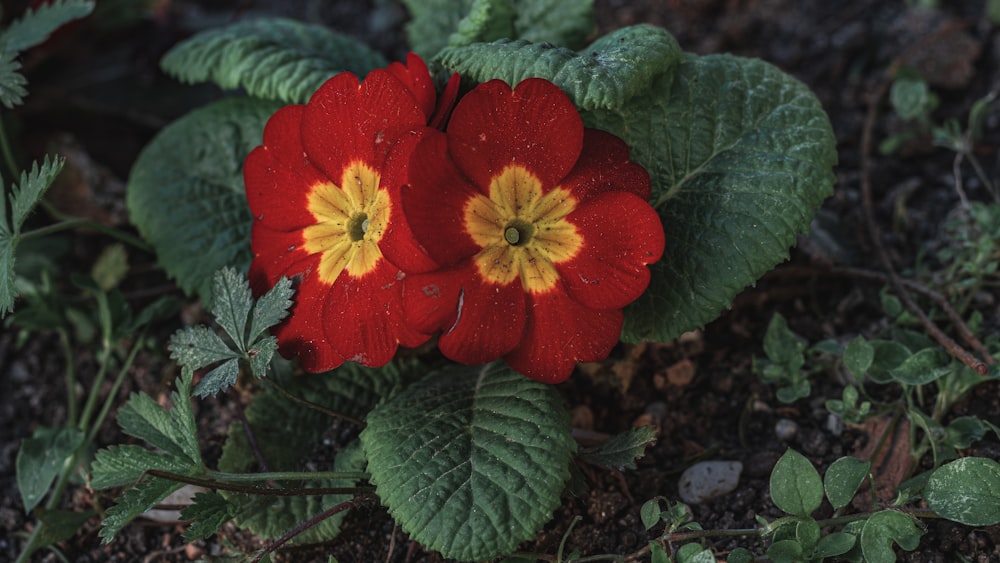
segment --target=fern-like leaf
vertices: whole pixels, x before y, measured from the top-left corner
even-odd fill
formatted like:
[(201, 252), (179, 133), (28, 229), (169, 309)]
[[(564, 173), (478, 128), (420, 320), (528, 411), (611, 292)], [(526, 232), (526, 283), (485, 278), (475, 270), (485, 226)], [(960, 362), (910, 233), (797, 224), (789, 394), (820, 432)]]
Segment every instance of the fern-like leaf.
[(21, 17), (11, 23), (7, 29), (0, 33), (0, 44), (5, 44), (7, 51), (14, 53), (19, 52), (42, 43), (54, 32), (60, 27), (72, 21), (88, 16), (95, 9), (95, 2), (91, 0), (57, 0), (42, 5), (35, 9), (29, 8)]
[(19, 72), (21, 65), (16, 59), (16, 53), (2, 50), (0, 50), (0, 102), (10, 110), (15, 106), (23, 103), (23, 99), (27, 94), (25, 87), (27, 81), (23, 75)]
[(203, 32), (174, 47), (160, 62), (163, 70), (185, 83), (213, 82), (225, 89), (243, 88), (250, 96), (292, 103), (303, 103), (327, 79), (342, 71), (349, 71), (362, 75), (387, 63), (382, 56), (356, 40), (321, 26), (277, 18), (264, 20), (250, 20)]

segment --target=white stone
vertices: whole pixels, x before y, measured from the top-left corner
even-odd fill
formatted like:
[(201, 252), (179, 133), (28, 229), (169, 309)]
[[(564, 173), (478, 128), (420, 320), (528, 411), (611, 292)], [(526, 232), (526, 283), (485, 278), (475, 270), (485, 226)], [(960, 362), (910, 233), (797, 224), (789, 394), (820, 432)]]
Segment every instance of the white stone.
[(682, 501), (688, 504), (700, 504), (728, 493), (736, 489), (743, 467), (740, 461), (705, 461), (694, 464), (684, 471), (679, 480), (678, 484), (679, 494)]

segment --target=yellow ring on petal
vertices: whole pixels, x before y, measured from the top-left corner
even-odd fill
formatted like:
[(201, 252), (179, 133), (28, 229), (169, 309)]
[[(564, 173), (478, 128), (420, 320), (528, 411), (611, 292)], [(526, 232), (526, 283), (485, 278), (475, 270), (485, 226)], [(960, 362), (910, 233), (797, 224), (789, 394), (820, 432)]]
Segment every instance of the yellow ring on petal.
[(470, 199), (464, 208), (464, 222), (467, 232), (482, 249), (473, 259), (481, 276), (488, 282), (506, 285), (518, 278), (527, 292), (544, 293), (555, 287), (559, 277), (555, 264), (570, 260), (579, 252), (584, 241), (574, 225), (564, 218), (576, 208), (577, 201), (568, 190), (557, 187), (544, 194), (539, 179), (523, 166), (510, 165), (492, 178), (489, 188), (489, 196), (477, 195)]
[(375, 268), (382, 257), (378, 244), (388, 225), (391, 210), (388, 192), (380, 187), (380, 176), (374, 169), (360, 161), (354, 161), (345, 168), (339, 185), (332, 183), (323, 183), (312, 186), (308, 199), (307, 207), (317, 223), (306, 227), (303, 232), (305, 243), (303, 247), (306, 252), (321, 255), (318, 274), (322, 282), (332, 285), (344, 270), (355, 279), (362, 277)]

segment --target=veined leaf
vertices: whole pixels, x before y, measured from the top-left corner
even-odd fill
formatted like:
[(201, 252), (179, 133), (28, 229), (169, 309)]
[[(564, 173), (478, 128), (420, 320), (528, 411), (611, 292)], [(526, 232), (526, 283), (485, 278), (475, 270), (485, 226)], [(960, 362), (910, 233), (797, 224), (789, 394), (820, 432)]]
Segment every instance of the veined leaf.
[(934, 471), (927, 483), (924, 492), (928, 505), (942, 517), (970, 526), (991, 526), (1000, 522), (1000, 464), (990, 458), (969, 457), (959, 459), (943, 465)]
[(127, 402), (118, 412), (118, 423), (124, 433), (144, 440), (166, 452), (188, 462), (193, 466), (203, 466), (196, 434), (197, 430), (191, 405), (190, 392), (192, 374), (186, 369), (177, 383), (178, 390), (172, 393), (173, 408), (168, 411), (148, 395), (140, 393), (133, 394)]
[(19, 52), (42, 43), (55, 31), (64, 24), (87, 16), (94, 10), (95, 2), (91, 0), (54, 0), (39, 6), (36, 10), (29, 8), (21, 17), (13, 21), (0, 35), (0, 44), (5, 44), (7, 50), (11, 52)]
[(569, 418), (554, 388), (522, 377), (498, 362), (487, 366), (459, 367), (431, 373), (370, 412), (361, 439), (378, 496), (401, 527), (413, 539), (449, 558), (468, 560), (491, 559), (512, 552), (519, 543), (534, 536), (558, 506), (576, 444), (570, 436)]
[(23, 223), (62, 169), (65, 160), (60, 156), (51, 160), (46, 156), (41, 166), (33, 162), (30, 172), (22, 172), (19, 184), (11, 186), (10, 203), (10, 217), (8, 221), (7, 206), (8, 195), (4, 193), (0, 199), (0, 319), (12, 310), (17, 293), (14, 283), (15, 251)]
[(643, 456), (647, 447), (656, 440), (656, 432), (651, 426), (643, 426), (642, 427), (632, 428), (620, 434), (615, 435), (599, 446), (590, 450), (581, 452), (580, 457), (585, 460), (594, 463), (621, 470), (636, 468), (635, 460)]
[(601, 38), (580, 53), (546, 43), (534, 43), (524, 40), (504, 40), (443, 49), (437, 58), (444, 67), (477, 82), (498, 78), (512, 85), (530, 77), (539, 77), (548, 79), (565, 91), (577, 107), (585, 109), (619, 109), (633, 97), (648, 92), (656, 77), (671, 70), (682, 57), (680, 48), (673, 36), (661, 28), (648, 25), (638, 25), (621, 29)]
[(212, 279), (216, 271), (228, 265), (244, 272), (251, 260), (250, 237), (252, 218), (246, 199), (242, 175), (243, 163), (248, 153), (261, 142), (265, 122), (281, 104), (245, 98), (230, 98), (195, 110), (163, 129), (141, 153), (130, 174), (127, 190), (127, 202), (132, 221), (146, 240), (155, 248), (161, 265), (188, 294), (196, 293), (207, 302), (211, 302)]
[(183, 483), (155, 477), (129, 488), (117, 499), (117, 503), (106, 511), (99, 534), (105, 544), (110, 543), (116, 534), (138, 516), (151, 508), (184, 485)]
[(90, 486), (97, 490), (131, 484), (139, 480), (147, 470), (153, 469), (184, 474), (191, 472), (193, 467), (190, 461), (173, 455), (154, 452), (137, 445), (113, 445), (97, 451), (91, 470), (92, 476)]
[(619, 109), (584, 112), (586, 124), (615, 134), (629, 143), (632, 158), (647, 168), (653, 182), (653, 202), (663, 221), (667, 246), (662, 260), (651, 267), (652, 279), (646, 293), (626, 309), (624, 339), (668, 341), (717, 317), (740, 291), (788, 256), (788, 249), (807, 228), (816, 209), (832, 191), (836, 141), (826, 114), (808, 87), (764, 61), (721, 55), (701, 56), (689, 55), (670, 72), (658, 74), (644, 95), (634, 97)]
[(181, 519), (187, 521), (193, 521), (183, 535), (184, 539), (190, 542), (197, 539), (208, 538), (214, 534), (228, 521), (236, 514), (236, 506), (228, 502), (221, 494), (214, 492), (207, 492), (194, 495), (194, 503), (181, 510)]
[(872, 515), (865, 522), (860, 535), (860, 544), (865, 560), (874, 563), (893, 563), (896, 559), (893, 542), (906, 551), (913, 551), (918, 545), (923, 531), (917, 527), (911, 517), (900, 512), (892, 510), (883, 510)]
[(823, 494), (823, 485), (819, 474), (810, 461), (801, 454), (789, 448), (777, 462), (770, 477), (770, 492), (772, 500), (779, 509), (789, 514), (806, 518), (821, 505)]
[(474, 0), (468, 15), (459, 22), (456, 30), (451, 35), (448, 41), (448, 46), (462, 46), (474, 43), (491, 41), (514, 36), (514, 10), (510, 0)]
[(176, 46), (165, 55), (161, 62), (163, 70), (186, 83), (211, 81), (226, 89), (243, 88), (250, 96), (292, 103), (304, 103), (323, 82), (341, 71), (350, 71), (361, 76), (387, 64), (382, 56), (356, 40), (319, 25), (279, 18), (269, 18), (243, 21), (220, 28), (202, 32)]
[(263, 377), (277, 348), (277, 340), (272, 336), (263, 336), (264, 332), (287, 316), (287, 309), (291, 304), (291, 281), (284, 277), (255, 304), (246, 277), (229, 268), (224, 268), (214, 275), (213, 292), (214, 298), (213, 311), (216, 321), (229, 337), (228, 342), (206, 326), (188, 327), (177, 332), (171, 338), (169, 346), (172, 358), (188, 370), (195, 371), (222, 362), (203, 377), (194, 392), (198, 396), (213, 395), (235, 384), (239, 374), (240, 360), (246, 361), (255, 377)]
[(7, 50), (0, 46), (0, 102), (10, 110), (15, 106), (23, 103), (23, 98), (28, 95), (25, 86), (28, 82), (23, 75), (18, 71), (21, 69), (21, 63), (16, 60), (17, 53), (12, 51)]
[(594, 28), (593, 17), (593, 0), (513, 0), (517, 17), (515, 23), (518, 38), (533, 42), (547, 42), (573, 49), (580, 48)]

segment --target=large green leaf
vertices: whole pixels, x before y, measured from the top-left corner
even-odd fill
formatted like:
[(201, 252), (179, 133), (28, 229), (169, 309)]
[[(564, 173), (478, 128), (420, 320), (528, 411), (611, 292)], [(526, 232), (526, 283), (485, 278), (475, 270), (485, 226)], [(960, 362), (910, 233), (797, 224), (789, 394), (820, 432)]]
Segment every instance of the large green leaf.
[(244, 88), (250, 96), (303, 104), (323, 82), (341, 71), (350, 71), (363, 76), (373, 69), (387, 65), (385, 59), (378, 53), (354, 39), (321, 26), (280, 18), (267, 18), (242, 21), (228, 26), (202, 32), (171, 49), (161, 61), (162, 69), (186, 83), (211, 81), (226, 89)]
[(35, 430), (31, 438), (24, 439), (16, 457), (16, 474), (18, 487), (26, 512), (31, 512), (43, 498), (68, 459), (84, 440), (84, 434), (76, 427), (67, 427), (51, 428), (39, 425)]
[(651, 267), (653, 276), (647, 293), (626, 310), (625, 340), (670, 340), (717, 317), (739, 292), (785, 258), (797, 235), (806, 230), (816, 209), (831, 192), (834, 178), (831, 168), (836, 162), (835, 139), (827, 116), (809, 88), (766, 62), (724, 55), (701, 56), (689, 55), (670, 72), (659, 74), (645, 95), (634, 97), (619, 109), (587, 111), (584, 118), (588, 125), (617, 134), (630, 145), (632, 157), (650, 172), (653, 184), (653, 203), (661, 215), (666, 235), (664, 259)]
[(593, 0), (513, 0), (516, 11), (515, 26), (518, 38), (534, 42), (543, 41), (575, 49), (581, 47), (594, 28), (592, 12)]
[(953, 461), (940, 467), (932, 474), (923, 492), (929, 506), (942, 517), (970, 526), (990, 526), (1000, 523), (1000, 463), (988, 458), (968, 457)]
[(0, 35), (0, 43), (3, 43), (8, 51), (18, 52), (40, 44), (47, 40), (52, 33), (68, 22), (85, 17), (93, 11), (96, 3), (89, 0), (55, 0), (42, 4), (34, 9), (30, 8), (19, 18), (13, 21), (9, 25)]
[(127, 191), (127, 202), (132, 221), (156, 250), (161, 265), (185, 291), (210, 301), (212, 279), (215, 272), (226, 265), (245, 270), (250, 261), (250, 232), (252, 217), (246, 200), (242, 173), (245, 156), (261, 142), (264, 123), (278, 107), (279, 103), (232, 97), (195, 110), (163, 129), (141, 153), (130, 174)]
[(806, 457), (792, 449), (788, 449), (777, 462), (770, 477), (770, 493), (772, 501), (781, 510), (789, 514), (806, 518), (821, 505), (823, 495), (823, 486), (821, 478), (814, 466)]
[(370, 412), (361, 438), (377, 494), (404, 531), (413, 539), (449, 558), (464, 560), (491, 559), (512, 552), (519, 543), (534, 536), (558, 506), (575, 446), (570, 436), (569, 416), (553, 388), (524, 378), (498, 362), (487, 366), (459, 367), (432, 373)]
[(621, 29), (603, 37), (581, 52), (577, 52), (547, 43), (532, 43), (525, 40), (504, 40), (443, 49), (438, 58), (439, 62), (447, 68), (477, 82), (498, 78), (512, 85), (530, 77), (546, 78), (564, 90), (578, 107), (586, 109), (620, 109), (627, 101), (640, 94), (648, 94), (655, 78), (671, 69), (683, 57), (680, 48), (673, 36), (661, 28), (648, 25), (638, 25)]

